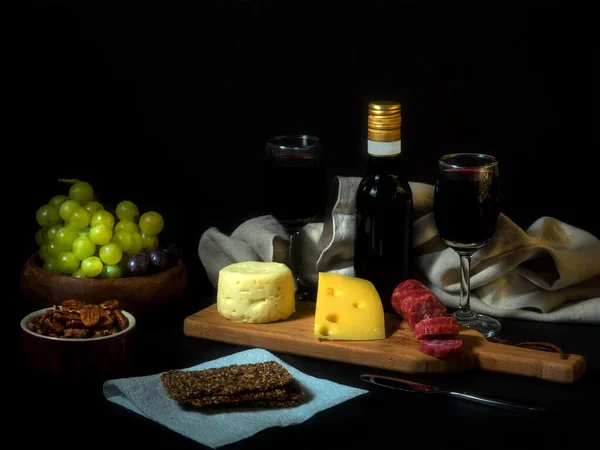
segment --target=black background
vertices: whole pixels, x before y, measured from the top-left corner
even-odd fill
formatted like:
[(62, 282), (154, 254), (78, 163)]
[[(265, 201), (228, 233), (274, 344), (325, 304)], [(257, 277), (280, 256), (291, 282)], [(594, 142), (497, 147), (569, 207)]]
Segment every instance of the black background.
[[(364, 173), (366, 106), (371, 99), (394, 98), (403, 103), (403, 149), (408, 179), (433, 183), (436, 159), (447, 152), (484, 150), (500, 159), (502, 211), (525, 229), (541, 216), (552, 216), (600, 236), (598, 209), (596, 29), (591, 2), (383, 2), (207, 1), (188, 2), (119, 2), (63, 1), (23, 2), (3, 16), (8, 24), (3, 56), (5, 107), (2, 172), (3, 232), (0, 243), (6, 304), (18, 295), (18, 275), (27, 257), (35, 250), (36, 208), (67, 188), (55, 181), (62, 176), (89, 180), (107, 204), (130, 198), (144, 210), (157, 209), (165, 216), (164, 237), (179, 242), (190, 276), (189, 311), (214, 294), (196, 252), (201, 233), (211, 225), (229, 233), (245, 219), (265, 212), (263, 189), (272, 188), (261, 169), (264, 141), (271, 135), (290, 132), (314, 133), (322, 138), (329, 177)], [(544, 422), (482, 411), (467, 404), (447, 406), (407, 399), (397, 404), (387, 392), (327, 411), (301, 427), (274, 428), (240, 444), (242, 448), (281, 446), (280, 441), (298, 449), (306, 442), (323, 442), (355, 448), (377, 448), (419, 439), (420, 446), (463, 447), (518, 448), (516, 443), (552, 448), (584, 441), (593, 434), (593, 417), (585, 412), (597, 396), (594, 327), (504, 320), (502, 325), (511, 339), (553, 341), (590, 357), (589, 375), (580, 385), (563, 387), (492, 374), (437, 379), (447, 385), (558, 406), (558, 419)], [(23, 421), (42, 428), (26, 439), (46, 443), (46, 437), (69, 421), (75, 442), (91, 443), (88, 432), (97, 422), (113, 431), (121, 447), (138, 445), (143, 437), (157, 445), (192, 448), (193, 443), (115, 405), (97, 401), (90, 411), (83, 394), (70, 390), (80, 400), (75, 406), (40, 403), (60, 395), (23, 377), (21, 388), (12, 390)], [(222, 356), (232, 347), (184, 338), (179, 320), (169, 333), (146, 333), (135, 358), (139, 373), (149, 374)], [(358, 386), (359, 367), (286, 355), (286, 360), (305, 372)], [(372, 416), (365, 427), (364, 410)], [(469, 438), (461, 431), (471, 426)]]
[(198, 239), (206, 228), (213, 225), (228, 233), (244, 219), (264, 212), (263, 191), (273, 186), (262, 176), (261, 161), (266, 137), (287, 132), (314, 133), (322, 138), (329, 175), (360, 175), (364, 168), (366, 104), (378, 98), (394, 98), (403, 102), (403, 150), (409, 179), (432, 183), (437, 156), (454, 151), (481, 151), (496, 155), (500, 160), (503, 212), (524, 228), (541, 216), (552, 216), (600, 236), (600, 222), (596, 221), (597, 193), (596, 56), (591, 8), (586, 2), (485, 2), (485, 7), (475, 3), (389, 2), (293, 2), (228, 1), (119, 3), (51, 1), (30, 3), (9, 18), (14, 30), (7, 42), (11, 83), (5, 85), (12, 101), (8, 114), (4, 169), (4, 198), (10, 201), (9, 215), (3, 221), (9, 232), (11, 279), (15, 281), (26, 257), (35, 249), (35, 210), (52, 196), (67, 189), (54, 181), (61, 176), (87, 179), (108, 204), (131, 198), (142, 210), (157, 209), (166, 217), (165, 237), (180, 242), (193, 281), (210, 290), (197, 254)]

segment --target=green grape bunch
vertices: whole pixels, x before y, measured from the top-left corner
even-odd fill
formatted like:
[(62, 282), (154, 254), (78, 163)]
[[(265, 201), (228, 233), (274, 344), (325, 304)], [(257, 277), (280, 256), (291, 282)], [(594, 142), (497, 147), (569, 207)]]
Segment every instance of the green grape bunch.
[(80, 279), (98, 278), (111, 279), (129, 276), (128, 263), (133, 256), (159, 248), (160, 242), (159, 235), (165, 226), (162, 215), (156, 211), (141, 212), (133, 201), (127, 199), (120, 201), (113, 210), (97, 200), (93, 186), (89, 182), (77, 180), (59, 180), (70, 185), (68, 192), (55, 195), (49, 199), (48, 203), (40, 206), (36, 212), (36, 222), (40, 227), (34, 236), (43, 270)]

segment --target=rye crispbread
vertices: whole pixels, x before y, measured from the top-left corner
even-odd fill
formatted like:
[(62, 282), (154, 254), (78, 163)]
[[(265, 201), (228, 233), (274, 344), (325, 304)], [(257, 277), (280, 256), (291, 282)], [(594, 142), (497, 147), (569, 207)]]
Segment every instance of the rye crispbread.
[(173, 370), (166, 372), (161, 376), (161, 381), (169, 397), (183, 404), (199, 408), (218, 405), (255, 406), (292, 406), (298, 403), (304, 396), (304, 392), (298, 383), (282, 365), (273, 361), (259, 363), (235, 365), (209, 369), (192, 371)]

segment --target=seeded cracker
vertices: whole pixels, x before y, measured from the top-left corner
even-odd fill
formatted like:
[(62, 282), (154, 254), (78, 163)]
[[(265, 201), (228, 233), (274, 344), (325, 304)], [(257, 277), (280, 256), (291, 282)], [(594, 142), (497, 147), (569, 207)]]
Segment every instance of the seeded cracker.
[(287, 370), (277, 362), (269, 362), (237, 365), (194, 371), (187, 371), (175, 370), (166, 372), (161, 376), (161, 380), (168, 395), (183, 404), (198, 408), (219, 405), (252, 406), (294, 406), (304, 397), (304, 391)]

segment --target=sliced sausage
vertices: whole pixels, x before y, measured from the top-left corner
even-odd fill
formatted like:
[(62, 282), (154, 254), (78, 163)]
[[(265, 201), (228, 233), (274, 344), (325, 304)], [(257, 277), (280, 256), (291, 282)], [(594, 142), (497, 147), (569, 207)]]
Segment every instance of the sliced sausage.
[(417, 323), (425, 319), (435, 317), (441, 317), (446, 315), (446, 309), (443, 303), (433, 294), (429, 294), (427, 297), (420, 296), (418, 300), (408, 304), (406, 310), (406, 315), (409, 326), (414, 329)]
[(419, 351), (430, 356), (439, 358), (443, 358), (453, 353), (460, 352), (462, 345), (462, 339), (422, 339), (419, 343)]
[(437, 336), (451, 336), (459, 334), (459, 327), (455, 318), (448, 316), (441, 316), (439, 317), (434, 317), (421, 320), (414, 327), (415, 336), (419, 339), (436, 337)]
[(391, 302), (394, 310), (404, 318), (412, 329), (421, 320), (433, 317), (439, 317), (447, 315), (445, 306), (433, 292), (422, 283), (420, 281), (411, 279), (403, 282), (398, 285), (393, 292)]
[(410, 289), (419, 289), (428, 290), (427, 286), (424, 285), (421, 281), (414, 279), (407, 279), (397, 285), (393, 292), (392, 296), (397, 298), (398, 301), (405, 298), (404, 291)]
[[(420, 293), (424, 294), (429, 292), (426, 286), (419, 281), (412, 279), (404, 281), (397, 285), (392, 294), (391, 303), (396, 312), (404, 317), (403, 308), (404, 301), (408, 299), (413, 298)], [(409, 291), (412, 295), (406, 295)]]

